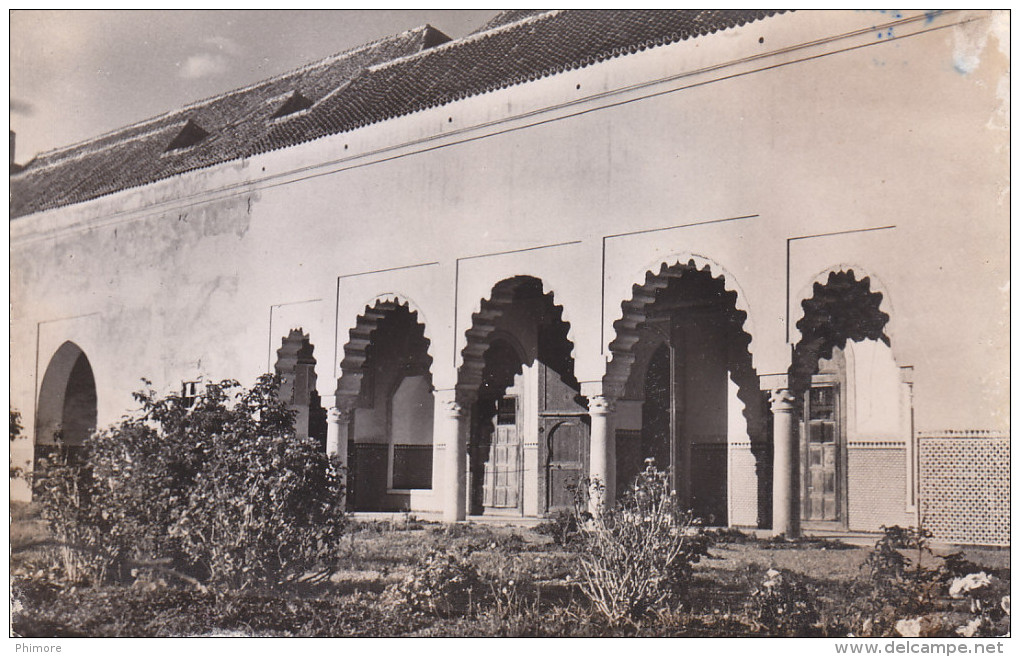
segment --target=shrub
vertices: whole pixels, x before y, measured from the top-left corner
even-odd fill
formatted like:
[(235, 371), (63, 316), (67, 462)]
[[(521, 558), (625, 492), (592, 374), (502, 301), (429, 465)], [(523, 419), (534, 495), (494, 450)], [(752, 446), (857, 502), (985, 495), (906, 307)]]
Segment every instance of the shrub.
[(257, 584), (273, 584), (298, 577), (312, 566), (335, 566), (340, 557), (344, 519), (341, 506), (343, 493), (336, 465), (326, 456), (315, 439), (297, 439), (293, 434), (293, 414), (278, 400), (276, 378), (266, 376), (250, 390), (240, 392), (235, 408), (205, 449), (203, 467), (195, 475), (184, 502), (183, 509), (169, 533), (180, 538), (186, 555), (208, 567), (211, 581), (242, 589)]
[[(22, 420), (20, 412), (10, 407), (9, 412), (9, 435), (12, 448), (14, 443), (20, 437), (23, 429)], [(11, 458), (9, 461), (10, 479), (16, 479), (25, 476), (25, 469), (15, 464)]]
[(546, 521), (535, 527), (537, 533), (551, 537), (554, 543), (561, 547), (571, 547), (580, 538), (580, 533), (577, 516), (573, 511), (559, 510)]
[(578, 522), (583, 528), (581, 545), (579, 549), (580, 588), (601, 615), (614, 626), (626, 622), (636, 627), (647, 614), (668, 611), (679, 603), (689, 581), (692, 567), (707, 551), (707, 543), (691, 513), (681, 508), (675, 491), (671, 490), (667, 473), (658, 470), (650, 459), (645, 470), (639, 474), (614, 508), (603, 508), (589, 518), (578, 504)]
[[(72, 527), (81, 533), (101, 528), (112, 551), (146, 570), (146, 564), (165, 573), (170, 565), (186, 580), (193, 581), (187, 573), (199, 574), (213, 583), (240, 588), (276, 584), (298, 576), (317, 564), (333, 565), (340, 557), (344, 523), (342, 491), (338, 470), (313, 439), (296, 439), (293, 430), (293, 414), (277, 397), (278, 378), (266, 374), (248, 391), (232, 380), (209, 385), (195, 400), (172, 395), (161, 398), (149, 387), (135, 395), (142, 409), (86, 441), (90, 505), (79, 515), (60, 518), (57, 534)], [(75, 492), (70, 486), (79, 479), (69, 471), (48, 479), (55, 491)]]
[(869, 553), (862, 567), (866, 576), (857, 586), (853, 596), (855, 606), (852, 622), (854, 633), (863, 636), (894, 636), (906, 630), (903, 620), (916, 620), (919, 631), (931, 636), (942, 632), (942, 625), (933, 618), (923, 619), (924, 614), (937, 610), (945, 588), (945, 574), (941, 567), (927, 567), (924, 561), (933, 562), (934, 556), (928, 543), (931, 534), (923, 528), (883, 527), (883, 533)]
[(422, 556), (402, 581), (390, 588), (394, 596), (413, 610), (443, 617), (450, 617), (468, 612), (482, 591), (478, 570), (462, 554), (431, 549)]
[(56, 448), (44, 462), (37, 462), (34, 476), (37, 497), (42, 517), (49, 527), (52, 549), (63, 572), (64, 579), (70, 584), (103, 583), (120, 556), (116, 544), (110, 537), (110, 524), (100, 507), (94, 503), (93, 480), (86, 471), (69, 459), (64, 449)]
[(746, 606), (747, 618), (754, 632), (764, 632), (773, 636), (801, 636), (809, 632), (819, 621), (818, 607), (815, 597), (803, 579), (794, 573), (769, 569), (762, 580), (751, 590)]

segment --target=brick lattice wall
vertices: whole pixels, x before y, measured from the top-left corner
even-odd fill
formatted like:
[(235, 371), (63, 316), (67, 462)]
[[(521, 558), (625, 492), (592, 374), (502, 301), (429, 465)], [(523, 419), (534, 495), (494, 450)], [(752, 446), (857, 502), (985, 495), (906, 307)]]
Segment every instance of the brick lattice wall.
[(756, 469), (756, 460), (751, 448), (751, 442), (729, 443), (729, 524), (736, 526), (756, 527), (758, 523), (758, 485)]
[(924, 526), (932, 532), (936, 540), (958, 543), (996, 545), (1009, 545), (1010, 513), (1010, 461), (1008, 436), (987, 432), (946, 432), (919, 436), (920, 510)]
[(874, 445), (865, 444), (857, 445), (851, 443), (848, 453), (848, 528), (852, 531), (878, 532), (882, 525), (889, 526), (895, 525), (910, 526), (916, 525), (916, 517), (907, 510), (907, 473), (906, 446), (901, 443), (897, 447), (879, 443)]

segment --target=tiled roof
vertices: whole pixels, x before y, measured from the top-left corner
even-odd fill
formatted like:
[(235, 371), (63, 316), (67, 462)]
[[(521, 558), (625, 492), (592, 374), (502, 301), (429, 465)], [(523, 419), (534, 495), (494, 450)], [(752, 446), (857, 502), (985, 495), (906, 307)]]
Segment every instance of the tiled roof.
[[(500, 13), (479, 31), (455, 42), (428, 25), (337, 55), (258, 84), (243, 88), (69, 147), (43, 153), (10, 178), (12, 218), (91, 199), (200, 168), (298, 144), (524, 82), (623, 55), (741, 25), (777, 13), (765, 10), (531, 11), (516, 10)], [(286, 105), (287, 114), (273, 118)]]

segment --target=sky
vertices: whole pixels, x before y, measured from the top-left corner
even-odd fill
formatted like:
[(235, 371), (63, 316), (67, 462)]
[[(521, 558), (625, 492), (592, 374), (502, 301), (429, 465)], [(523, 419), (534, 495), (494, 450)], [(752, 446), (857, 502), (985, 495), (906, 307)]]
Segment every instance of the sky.
[(10, 126), (17, 134), (16, 161), (25, 164), (37, 153), (76, 143), (205, 98), (245, 86), (344, 50), (428, 23), (455, 39), (471, 33), (498, 12), (493, 9), (475, 10), (217, 10), (138, 11), (18, 10), (10, 11)]

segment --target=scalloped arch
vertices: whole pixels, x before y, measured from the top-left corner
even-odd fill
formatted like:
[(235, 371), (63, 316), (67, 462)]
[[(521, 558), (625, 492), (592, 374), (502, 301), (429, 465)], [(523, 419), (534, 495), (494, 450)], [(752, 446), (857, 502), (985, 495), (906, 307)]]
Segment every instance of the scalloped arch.
[(800, 300), (798, 318), (794, 326), (797, 330), (789, 372), (789, 389), (797, 397), (811, 385), (811, 376), (817, 371), (820, 358), (831, 358), (834, 348), (842, 348), (849, 340), (877, 340), (889, 346), (894, 362), (898, 362), (889, 329), (892, 318), (891, 303), (887, 304), (887, 292), (884, 285), (863, 268), (849, 265), (839, 265), (825, 270), (812, 281), (810, 296), (804, 291)]
[(417, 315), (418, 323), (422, 325), (423, 329), (423, 334), (427, 342), (427, 352), (429, 357), (435, 362), (435, 355), (433, 351), (432, 327), (427, 315), (422, 308), (408, 295), (397, 291), (395, 292), (385, 292), (379, 293), (367, 300), (365, 304), (365, 308), (374, 307), (380, 303), (387, 302), (391, 302), (397, 305), (402, 305), (407, 307), (412, 313)]
[(558, 316), (559, 322), (565, 326), (564, 337), (570, 347), (570, 357), (572, 361), (576, 359), (574, 329), (565, 306), (555, 303), (553, 290), (547, 290), (544, 281), (540, 278), (528, 275), (518, 275), (500, 281), (494, 285), (488, 298), (480, 298), (472, 315), (471, 327), (465, 331), (466, 343), (459, 355), (457, 387), (462, 393), (471, 393), (477, 390), (481, 383), (484, 364), (484, 355), (492, 335), (496, 329), (496, 323), (513, 304), (516, 293), (525, 285), (537, 285), (543, 298), (547, 300), (549, 306)]
[(753, 346), (755, 328), (752, 314), (743, 289), (730, 272), (716, 261), (702, 255), (690, 252), (682, 252), (653, 260), (631, 280), (644, 280), (644, 284), (634, 283), (631, 297), (621, 303), (621, 316), (614, 321), (606, 345), (610, 359), (607, 363), (605, 383), (612, 389), (622, 390), (628, 377), (635, 358), (632, 350), (638, 339), (638, 328), (645, 319), (647, 306), (654, 301), (656, 291), (666, 287), (670, 278), (679, 277), (685, 271), (698, 271), (710, 274), (713, 280), (721, 280), (725, 290), (735, 294), (734, 309), (744, 314), (742, 330), (749, 337), (747, 350), (750, 355), (752, 368), (758, 368)]
[(385, 293), (375, 296), (370, 304), (366, 304), (364, 312), (358, 315), (355, 326), (349, 330), (349, 339), (344, 345), (343, 351), (344, 357), (340, 364), (340, 373), (335, 394), (338, 406), (347, 410), (352, 409), (361, 393), (361, 386), (365, 371), (365, 365), (368, 359), (368, 348), (373, 342), (374, 335), (385, 321), (403, 310), (417, 327), (421, 329), (430, 371), (433, 362), (432, 345), (427, 326), (418, 307), (406, 298), (395, 293)]
[(853, 271), (859, 281), (865, 278), (870, 279), (870, 290), (881, 293), (882, 297), (879, 309), (886, 314), (889, 318), (883, 331), (890, 341), (890, 347), (893, 351), (895, 357), (897, 348), (896, 331), (897, 322), (895, 308), (887, 285), (877, 276), (865, 268), (855, 264), (841, 263), (826, 268), (820, 271), (807, 283), (800, 288), (796, 297), (796, 304), (790, 319), (790, 345), (796, 345), (801, 339), (801, 335), (797, 325), (805, 316), (803, 301), (813, 298), (815, 284), (825, 285), (830, 273), (846, 273)]

